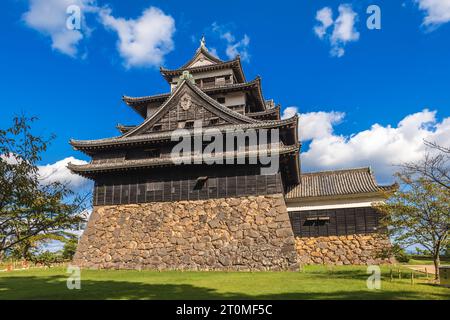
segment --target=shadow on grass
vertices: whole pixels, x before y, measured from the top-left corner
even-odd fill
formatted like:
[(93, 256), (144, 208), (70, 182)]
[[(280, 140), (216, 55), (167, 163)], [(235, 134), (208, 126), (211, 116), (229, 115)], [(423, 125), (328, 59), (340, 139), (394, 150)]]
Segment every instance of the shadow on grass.
[[(97, 300), (114, 299), (150, 299), (167, 300), (171, 299), (212, 300), (241, 299), (285, 300), (330, 299), (356, 300), (365, 299), (423, 299), (421, 290), (383, 291), (356, 290), (325, 292), (294, 292), (254, 295), (250, 295), (243, 293), (222, 293), (212, 288), (200, 287), (189, 284), (148, 284), (137, 282), (102, 280), (82, 280), (81, 285), (81, 290), (69, 290), (66, 286), (66, 278), (59, 276), (48, 276), (42, 277), (27, 276), (23, 277), (0, 277), (0, 299), (48, 299), (52, 300), (69, 299), (93, 299)], [(449, 299), (449, 294), (433, 293), (432, 296), (437, 299)]]

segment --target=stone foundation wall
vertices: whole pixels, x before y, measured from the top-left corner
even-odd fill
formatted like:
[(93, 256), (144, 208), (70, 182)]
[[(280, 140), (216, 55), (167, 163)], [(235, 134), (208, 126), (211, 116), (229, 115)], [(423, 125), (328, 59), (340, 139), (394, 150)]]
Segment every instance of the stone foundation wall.
[(352, 264), (361, 265), (366, 265), (386, 263), (391, 263), (395, 262), (393, 258), (381, 258), (380, 256), (384, 249), (390, 248), (391, 244), (387, 236), (379, 234), (372, 234), (340, 236), (318, 237), (308, 237), (296, 238), (296, 247), (299, 257), (300, 264), (317, 264), (348, 265)]
[(283, 196), (276, 195), (190, 201), (166, 202), (95, 207), (87, 226), (78, 246), (73, 263), (80, 266), (90, 268), (151, 269), (168, 270), (172, 269), (193, 270), (296, 270), (298, 265), (295, 241)]

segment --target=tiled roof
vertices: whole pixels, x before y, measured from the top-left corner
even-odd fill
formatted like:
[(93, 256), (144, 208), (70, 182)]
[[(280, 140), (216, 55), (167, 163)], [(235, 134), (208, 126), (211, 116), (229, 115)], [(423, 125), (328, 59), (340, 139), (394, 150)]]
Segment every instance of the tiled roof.
[(167, 99), (170, 95), (170, 93), (165, 93), (163, 94), (159, 94), (148, 96), (137, 97), (125, 96), (127, 95), (122, 96), (122, 100), (127, 104), (129, 105), (133, 105), (141, 103), (146, 103), (156, 101), (160, 101), (162, 102)]
[(367, 168), (360, 168), (340, 170), (317, 172), (301, 174), (300, 181), (298, 185), (288, 188), (286, 195), (286, 199), (303, 198), (328, 197), (372, 193), (376, 193), (393, 188), (396, 185), (384, 186), (378, 185), (372, 172), (371, 169), (366, 167)]
[[(164, 132), (156, 132), (126, 137), (122, 136), (101, 139), (93, 140), (70, 140), (70, 144), (77, 149), (82, 149), (88, 147), (101, 147), (113, 145), (130, 144), (170, 139), (172, 135), (172, 131), (166, 131)], [(271, 128), (296, 124), (298, 120), (298, 116), (296, 115), (290, 118), (281, 120), (270, 120), (260, 121), (253, 123), (235, 124), (218, 126), (214, 127), (224, 132), (231, 129), (240, 129), (244, 130), (249, 129), (269, 129)], [(186, 131), (190, 134), (194, 134), (194, 129), (190, 129)], [(200, 133), (201, 133), (208, 128), (206, 126)]]
[(160, 68), (160, 71), (165, 78), (169, 80), (171, 76), (177, 75), (181, 74), (184, 70), (189, 70), (190, 73), (196, 73), (203, 72), (211, 70), (228, 68), (232, 68), (236, 71), (235, 75), (239, 82), (245, 82), (245, 76), (243, 73), (239, 55), (235, 59), (214, 64), (194, 67), (188, 68), (183, 68), (172, 70), (167, 69), (163, 68)]
[[(133, 168), (143, 168), (157, 166), (173, 165), (174, 163), (171, 157), (163, 157), (161, 158), (151, 158), (139, 160), (124, 160), (106, 163), (92, 163), (80, 165), (69, 163), (67, 167), (72, 171), (80, 174), (92, 172), (118, 170)], [(243, 152), (227, 152), (214, 154), (216, 157), (233, 158), (243, 154), (247, 157), (252, 157), (260, 154), (261, 153), (269, 155), (273, 151), (269, 148), (262, 148), (259, 146), (258, 150), (247, 150)], [(287, 146), (282, 145), (272, 150), (282, 154), (298, 153), (299, 147), (297, 146)], [(177, 158), (177, 160), (183, 160), (187, 163), (195, 163), (203, 160), (203, 156), (194, 154), (190, 156)]]
[[(203, 91), (210, 94), (219, 91), (224, 91), (240, 89), (252, 88), (253, 87), (260, 86), (260, 78), (258, 77), (253, 80), (249, 82), (241, 83), (228, 84), (219, 86), (215, 86), (206, 88), (199, 88)], [(156, 101), (160, 101), (162, 102), (166, 100), (172, 94), (168, 93), (160, 94), (148, 96), (137, 97), (123, 96), (122, 99), (126, 104), (131, 105)]]
[(255, 118), (259, 117), (268, 116), (275, 114), (276, 116), (277, 114), (279, 115), (280, 110), (280, 106), (276, 106), (276, 107), (262, 111), (249, 113), (246, 114), (248, 117)]

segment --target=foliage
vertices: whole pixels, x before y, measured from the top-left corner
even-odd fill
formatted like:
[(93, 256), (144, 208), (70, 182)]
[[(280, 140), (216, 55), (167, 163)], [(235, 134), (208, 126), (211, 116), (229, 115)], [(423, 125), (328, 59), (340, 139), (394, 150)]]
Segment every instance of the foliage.
[(63, 262), (63, 259), (61, 254), (57, 252), (55, 252), (45, 251), (41, 253), (30, 257), (30, 261), (34, 262), (35, 264), (39, 264), (44, 265), (48, 267), (55, 263), (59, 263)]
[(450, 148), (439, 145), (435, 142), (425, 141), (425, 146), (429, 149), (421, 161), (406, 163), (402, 165), (404, 172), (410, 175), (419, 175), (423, 178), (446, 189), (450, 189)]
[(75, 237), (66, 241), (62, 251), (62, 256), (64, 260), (68, 261), (72, 260), (72, 259), (75, 254), (78, 243), (77, 237), (76, 239)]
[(73, 229), (85, 220), (81, 214), (86, 197), (82, 198), (75, 196), (65, 183), (59, 182), (44, 183), (39, 173), (38, 163), (41, 159), (42, 153), (46, 151), (52, 136), (48, 141), (39, 136), (35, 136), (31, 131), (31, 125), (36, 119), (23, 116), (14, 118), (13, 125), (9, 128), (0, 130), (0, 256), (8, 251), (26, 258), (30, 258), (33, 249), (38, 243), (52, 239), (65, 237), (63, 230)]
[(406, 253), (405, 249), (398, 245), (399, 244), (394, 244), (393, 247), (393, 252), (394, 256), (398, 262), (402, 263), (406, 263), (409, 262), (410, 258), (410, 255)]
[(385, 203), (376, 205), (385, 215), (383, 222), (388, 228), (388, 232), (398, 245), (405, 248), (417, 244), (422, 245), (433, 257), (436, 268), (436, 279), (439, 279), (439, 255), (443, 249), (448, 245), (448, 230), (450, 223), (450, 189), (447, 188), (421, 175), (413, 176), (410, 172), (402, 171), (396, 174), (400, 182), (401, 188), (389, 195), (389, 199)]

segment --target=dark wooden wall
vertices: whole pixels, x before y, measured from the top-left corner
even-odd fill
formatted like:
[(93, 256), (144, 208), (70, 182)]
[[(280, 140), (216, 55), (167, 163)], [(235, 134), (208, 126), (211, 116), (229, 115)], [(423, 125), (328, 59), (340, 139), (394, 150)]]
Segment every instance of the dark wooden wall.
[[(374, 233), (382, 231), (379, 224), (380, 214), (374, 208), (368, 207), (361, 207), (359, 208), (351, 208), (303, 211), (290, 212), (289, 214), (291, 223), (295, 236), (304, 237), (332, 236), (356, 234), (365, 234)], [(322, 218), (314, 221), (312, 218)], [(328, 221), (323, 218), (329, 217)]]
[(96, 183), (94, 191), (93, 205), (99, 205), (125, 204), (155, 202), (165, 202), (185, 200), (198, 200), (214, 198), (238, 197), (252, 195), (264, 195), (282, 193), (283, 188), (280, 175), (251, 175), (208, 177), (204, 184), (199, 184), (197, 179), (155, 181), (131, 183)]
[[(175, 107), (173, 107), (158, 121), (150, 131), (150, 132), (159, 131), (170, 131), (181, 128), (184, 128), (184, 122), (189, 121), (197, 121), (201, 120), (203, 127), (215, 126), (217, 125), (226, 124), (226, 121), (218, 117), (214, 114), (196, 103), (192, 100), (192, 104), (188, 110), (183, 110), (179, 104)], [(210, 123), (212, 119), (215, 119), (214, 125)], [(159, 126), (158, 131), (154, 128), (155, 126)]]

